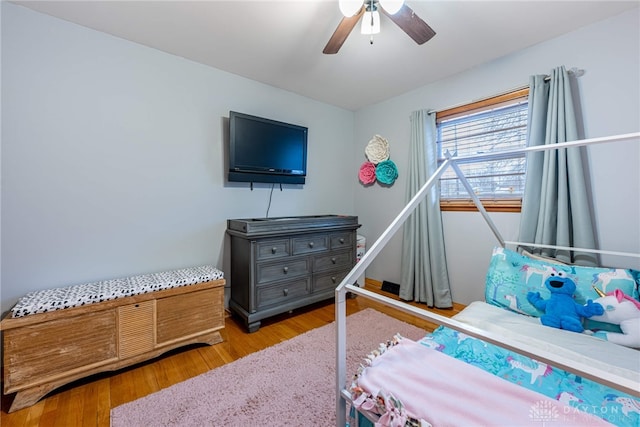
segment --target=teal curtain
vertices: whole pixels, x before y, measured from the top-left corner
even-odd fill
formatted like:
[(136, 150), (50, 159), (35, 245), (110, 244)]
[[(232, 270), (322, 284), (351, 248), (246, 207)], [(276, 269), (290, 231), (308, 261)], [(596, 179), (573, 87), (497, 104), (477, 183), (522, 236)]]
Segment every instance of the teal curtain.
[[(399, 295), (402, 300), (424, 302), (430, 307), (447, 308), (453, 307), (446, 262), (441, 214), (439, 206), (439, 191), (435, 185), (425, 198), (408, 218), (404, 224), (402, 254), (402, 278)], [(437, 155), (435, 114), (430, 114), (425, 110), (413, 112), (410, 117), (411, 130), (410, 137), (408, 179), (405, 202), (409, 202), (437, 169)]]
[[(528, 153), (525, 186), (522, 204), (519, 238), (520, 242), (595, 249), (596, 243), (592, 219), (592, 208), (584, 165), (586, 154), (583, 146), (567, 149)], [(563, 66), (553, 70), (549, 77), (538, 75), (530, 77), (528, 140), (528, 146), (560, 143), (579, 139), (579, 135), (572, 94), (569, 74)], [(596, 265), (598, 260), (597, 256), (591, 253), (561, 250), (526, 248), (532, 252), (555, 258), (561, 261), (582, 265)]]

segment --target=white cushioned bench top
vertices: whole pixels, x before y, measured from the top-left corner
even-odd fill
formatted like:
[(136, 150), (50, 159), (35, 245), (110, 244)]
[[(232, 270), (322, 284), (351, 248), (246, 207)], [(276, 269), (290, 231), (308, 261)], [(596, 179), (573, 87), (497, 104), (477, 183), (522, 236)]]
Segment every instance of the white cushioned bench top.
[(31, 292), (21, 298), (11, 310), (13, 317), (23, 317), (31, 314), (42, 313), (111, 300), (141, 294), (205, 282), (224, 278), (224, 273), (211, 265), (204, 266), (194, 267), (109, 280)]

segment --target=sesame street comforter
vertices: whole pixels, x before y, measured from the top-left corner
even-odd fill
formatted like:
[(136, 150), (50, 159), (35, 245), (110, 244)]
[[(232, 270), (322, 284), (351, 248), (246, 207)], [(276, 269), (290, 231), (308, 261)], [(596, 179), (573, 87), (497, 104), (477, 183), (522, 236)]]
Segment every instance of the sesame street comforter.
[[(351, 387), (354, 407), (381, 415), (377, 425), (403, 426), (424, 426), (565, 425), (595, 425), (640, 426), (640, 399), (447, 328), (440, 327), (417, 343), (404, 339), (398, 339), (379, 349), (370, 358), (369, 366), (362, 366)], [(630, 378), (640, 378), (640, 353), (635, 350), (602, 341), (590, 336), (541, 326), (537, 320), (480, 302), (472, 304), (454, 318), (459, 321), (511, 337), (518, 337), (527, 342), (572, 358)], [(361, 426), (369, 422), (360, 416)]]

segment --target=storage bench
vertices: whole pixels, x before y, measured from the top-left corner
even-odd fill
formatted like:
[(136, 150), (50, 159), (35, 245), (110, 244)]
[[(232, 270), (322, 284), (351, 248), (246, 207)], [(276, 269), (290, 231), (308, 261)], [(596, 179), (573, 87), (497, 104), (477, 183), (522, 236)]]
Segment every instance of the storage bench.
[(224, 280), (222, 272), (211, 266), (204, 266), (98, 282), (30, 293), (21, 299), (0, 323), (0, 328), (3, 332), (4, 394), (17, 393), (8, 412), (31, 406), (55, 388), (92, 374), (118, 369), (153, 358), (169, 350), (185, 345), (199, 343), (214, 344), (222, 341), (220, 330), (224, 328)]

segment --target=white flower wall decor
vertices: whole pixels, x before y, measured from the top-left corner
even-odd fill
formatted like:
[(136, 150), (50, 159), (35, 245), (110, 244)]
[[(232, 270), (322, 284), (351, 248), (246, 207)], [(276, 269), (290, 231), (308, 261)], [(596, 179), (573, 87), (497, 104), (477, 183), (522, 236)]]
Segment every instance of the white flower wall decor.
[(389, 159), (390, 155), (389, 144), (387, 140), (379, 135), (375, 135), (369, 142), (365, 149), (365, 153), (368, 159), (371, 163), (376, 164)]

